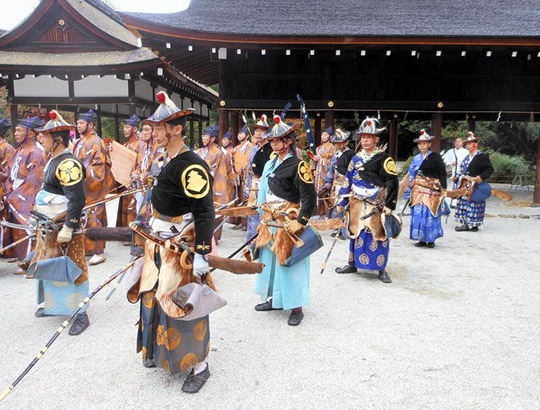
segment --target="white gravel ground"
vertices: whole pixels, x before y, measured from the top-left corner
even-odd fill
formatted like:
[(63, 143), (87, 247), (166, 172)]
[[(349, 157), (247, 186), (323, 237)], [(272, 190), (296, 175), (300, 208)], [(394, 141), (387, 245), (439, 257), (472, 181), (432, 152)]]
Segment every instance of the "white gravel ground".
[[(254, 276), (237, 276), (219, 271), (213, 276), (229, 305), (211, 316), (210, 380), (198, 395), (184, 395), (180, 389), (184, 376), (171, 378), (159, 369), (145, 369), (134, 349), (139, 307), (128, 303), (121, 287), (107, 303), (108, 288), (96, 296), (89, 311), (91, 327), (79, 337), (71, 337), (65, 332), (28, 376), (0, 405), (7, 409), (69, 409), (202, 408), (266, 409), (297, 408), (538, 408), (540, 368), (540, 304), (539, 219), (489, 218), (479, 233), (456, 233), (453, 218), (443, 227), (447, 230), (435, 249), (416, 249), (408, 238), (409, 217), (405, 218), (404, 234), (392, 243), (388, 270), (395, 283), (385, 286), (372, 274), (336, 275), (333, 268), (346, 262), (348, 242), (339, 241), (323, 276), (318, 274), (331, 240), (328, 232), (323, 234), (326, 246), (312, 258), (311, 305), (305, 309), (305, 319), (298, 328), (287, 327), (288, 312), (255, 312)], [(7, 387), (32, 359), (61, 323), (62, 318), (35, 318), (35, 282), (11, 274), (13, 266), (0, 261), (0, 389)], [(127, 249), (117, 244), (107, 244), (107, 263), (91, 268), (91, 288), (129, 260)], [(540, 208), (509, 208), (497, 199), (489, 199), (488, 214), (540, 215)], [(244, 233), (231, 230), (228, 224), (218, 251), (224, 257), (242, 243)], [(530, 195), (518, 195), (518, 199), (530, 200)]]

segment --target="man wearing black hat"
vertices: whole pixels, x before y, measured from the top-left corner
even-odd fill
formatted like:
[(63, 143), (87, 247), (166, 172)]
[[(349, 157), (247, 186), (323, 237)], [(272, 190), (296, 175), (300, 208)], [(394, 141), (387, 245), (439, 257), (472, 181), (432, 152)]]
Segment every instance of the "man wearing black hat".
[[(202, 136), (203, 147), (197, 150), (195, 153), (205, 160), (211, 171), (213, 179), (213, 188), (214, 202), (217, 207), (228, 203), (235, 198), (229, 196), (231, 192), (230, 185), (235, 183), (229, 179), (230, 171), (230, 166), (225, 155), (218, 146), (216, 142), (219, 135), (219, 128), (216, 124), (206, 128)], [(220, 240), (222, 231), (222, 227), (216, 231), (214, 236), (216, 241)], [(220, 224), (221, 218), (217, 219), (216, 224)]]
[[(246, 180), (244, 195), (248, 200), (248, 205), (252, 205), (256, 204), (258, 191), (260, 184), (260, 179), (265, 165), (273, 151), (271, 145), (263, 136), (270, 127), (267, 122), (267, 115), (262, 115), (260, 119), (254, 126), (253, 142), (255, 144), (251, 150), (248, 165), (249, 171)], [(256, 234), (260, 219), (260, 215), (258, 214), (249, 217), (247, 224), (247, 239), (251, 238)]]
[[(35, 197), (43, 181), (43, 171), (47, 158), (42, 148), (36, 142), (36, 129), (45, 124), (39, 117), (30, 117), (25, 119), (18, 119), (15, 130), (14, 139), (18, 147), (8, 163), (9, 175), (6, 181), (4, 189), (5, 202), (8, 214), (8, 221), (24, 225), (28, 225), (30, 218), (30, 212), (34, 204)], [(11, 257), (8, 261), (14, 262), (25, 258), (32, 248), (32, 240), (9, 249), (6, 256)], [(7, 244), (12, 243), (30, 234), (24, 230), (8, 229), (4, 240)], [(24, 269), (19, 268), (14, 273), (23, 275)]]
[[(244, 190), (247, 174), (247, 169), (249, 165), (249, 159), (253, 145), (249, 140), (248, 136), (249, 132), (248, 126), (244, 125), (238, 133), (238, 144), (234, 147), (233, 154), (233, 161), (234, 171), (236, 175), (236, 181), (238, 196), (238, 200), (242, 202), (248, 198), (244, 196)], [(241, 216), (236, 226), (232, 229), (240, 229), (247, 230), (247, 219)]]
[(130, 118), (122, 120), (124, 121), (123, 132), (124, 136), (126, 139), (126, 143), (123, 145), (133, 151), (138, 152), (140, 143), (139, 138), (139, 130), (140, 118), (134, 113)]
[[(155, 140), (158, 146), (166, 149), (166, 157), (162, 160), (165, 165), (155, 179), (151, 191), (151, 201), (153, 216), (149, 224), (153, 237), (162, 242), (160, 246), (150, 238), (146, 241), (144, 262), (140, 279), (128, 292), (128, 299), (134, 303), (140, 299), (141, 305), (138, 339), (138, 351), (142, 351), (144, 365), (148, 367), (161, 367), (172, 375), (192, 368), (182, 387), (183, 392), (197, 393), (210, 377), (209, 367), (205, 360), (209, 352), (209, 325), (208, 316), (210, 312), (204, 304), (193, 307), (201, 314), (192, 320), (186, 317), (189, 313), (184, 306), (179, 306), (176, 298), (179, 292), (203, 284), (208, 284), (207, 293), (215, 288), (209, 273), (209, 267), (206, 255), (211, 252), (215, 214), (210, 170), (206, 163), (185, 145), (183, 137), (186, 116), (193, 113), (194, 109), (180, 110), (164, 92), (158, 92), (157, 99), (161, 104), (153, 115), (145, 121), (154, 124)], [(176, 253), (167, 248), (167, 242), (180, 247), (181, 243), (193, 249), (192, 257), (187, 250)]]
[[(74, 146), (74, 154), (83, 164), (86, 170), (85, 189), (87, 200), (92, 201), (97, 199), (101, 199), (113, 188), (116, 183), (112, 174), (111, 167), (112, 166), (108, 149), (102, 138), (98, 136), (95, 130), (95, 126), (97, 123), (97, 115), (94, 111), (90, 110), (85, 113), (79, 113), (77, 116), (77, 128), (80, 138)], [(90, 266), (105, 262), (106, 258), (104, 253), (105, 245), (105, 241), (94, 241), (85, 239), (86, 255), (91, 257), (89, 261)], [(107, 226), (106, 209), (104, 203), (90, 209), (87, 219), (86, 227), (100, 227)]]
[[(49, 218), (53, 219), (65, 213), (64, 222), (60, 231), (52, 230), (38, 237), (36, 249), (29, 266), (28, 273), (38, 279), (38, 303), (44, 303), (35, 313), (36, 317), (53, 316), (68, 316), (78, 304), (89, 295), (88, 271), (84, 247), (84, 235), (80, 230), (81, 213), (86, 201), (84, 184), (85, 174), (84, 165), (69, 151), (70, 131), (76, 126), (65, 121), (57, 111), (53, 110), (49, 113), (50, 121), (43, 127), (36, 130), (40, 133), (38, 138), (44, 150), (52, 156), (45, 167), (43, 185), (36, 197), (36, 210)], [(90, 325), (85, 307), (77, 316), (69, 331), (69, 335), (79, 335)], [(60, 273), (55, 265), (49, 265), (55, 258), (62, 257), (64, 253), (75, 263), (76, 267), (68, 268), (62, 273), (65, 277), (59, 277)]]

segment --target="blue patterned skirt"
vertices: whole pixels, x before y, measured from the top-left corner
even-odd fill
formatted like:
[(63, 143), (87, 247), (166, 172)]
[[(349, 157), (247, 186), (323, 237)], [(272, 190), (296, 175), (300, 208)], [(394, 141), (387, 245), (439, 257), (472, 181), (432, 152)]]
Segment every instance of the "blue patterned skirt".
[(364, 228), (361, 232), (357, 239), (350, 241), (349, 252), (350, 250), (350, 257), (354, 258), (355, 265), (358, 269), (371, 270), (384, 270), (387, 264), (389, 251), (389, 241), (374, 241), (371, 232), (368, 234)]
[(444, 235), (443, 229), (441, 223), (441, 216), (434, 217), (427, 206), (423, 204), (417, 204), (412, 208), (411, 213), (410, 239), (427, 242), (435, 242), (436, 239)]
[(455, 215), (456, 221), (462, 225), (466, 225), (470, 227), (477, 227), (483, 224), (486, 206), (486, 201), (469, 201), (460, 197), (457, 202), (456, 212)]
[(196, 364), (204, 361), (209, 352), (209, 341), (210, 337), (209, 326), (209, 316), (189, 321), (172, 318), (166, 315), (155, 298), (155, 290), (141, 294), (141, 306), (137, 345), (137, 352), (142, 351), (143, 361), (153, 362), (158, 367), (162, 368), (171, 375), (188, 370)]

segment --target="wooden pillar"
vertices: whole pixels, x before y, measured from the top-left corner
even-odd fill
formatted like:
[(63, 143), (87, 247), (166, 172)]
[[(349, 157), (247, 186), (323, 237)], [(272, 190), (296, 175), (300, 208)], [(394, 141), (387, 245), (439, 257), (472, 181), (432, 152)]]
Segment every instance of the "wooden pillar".
[[(238, 142), (237, 136), (239, 129), (239, 117), (238, 112), (234, 111), (231, 111), (230, 116), (230, 125), (232, 136), (232, 146), (236, 146)], [(224, 135), (226, 131), (225, 129), (223, 135)]]
[(533, 198), (533, 202), (536, 204), (540, 204), (540, 139), (537, 143), (536, 167), (536, 177), (534, 191)]
[[(16, 104), (8, 104), (10, 116), (10, 121), (12, 125), (12, 135), (14, 134), (18, 116), (18, 105)], [(13, 141), (13, 144), (15, 144), (15, 141)]]
[(99, 105), (97, 105), (97, 116), (98, 114), (97, 120), (97, 124), (93, 124), (98, 126), (96, 132), (97, 130), (98, 135), (105, 138), (106, 136), (103, 135), (102, 130), (102, 123), (101, 106)]
[(203, 107), (202, 102), (199, 102), (200, 113), (199, 120), (199, 130), (198, 134), (199, 146), (201, 143), (203, 128)]
[(468, 131), (475, 132), (476, 116), (477, 115), (472, 115), (472, 116), (468, 118)]
[(207, 105), (207, 113), (208, 117), (206, 119), (206, 126), (209, 126), (210, 124), (210, 115), (211, 107), (208, 103)]
[(120, 141), (119, 136), (119, 117), (118, 104), (115, 104), (114, 107), (115, 114), (114, 121), (114, 125), (115, 131), (114, 129), (115, 134), (114, 139), (118, 142)]
[(321, 136), (321, 130), (322, 120), (320, 115), (315, 115), (315, 120), (314, 129), (312, 130), (316, 148), (319, 144), (320, 146)]
[(390, 123), (389, 138), (389, 155), (396, 161), (397, 161), (398, 139), (398, 121), (397, 117), (393, 117), (395, 118), (392, 118)]
[(431, 149), (435, 152), (439, 153), (441, 149), (441, 145), (442, 123), (442, 112), (432, 113), (431, 130), (431, 136), (436, 138), (432, 142)]
[[(190, 136), (189, 143), (190, 147), (194, 147), (195, 137), (194, 120), (193, 115), (191, 115), (189, 116), (190, 122)], [(192, 99), (190, 100), (191, 104), (191, 107), (195, 106), (194, 105), (194, 100)]]
[(325, 112), (325, 123), (324, 127), (325, 129), (329, 127), (330, 127), (334, 128), (335, 122), (335, 113), (333, 110), (329, 110)]
[(219, 132), (219, 141), (221, 141), (222, 136), (225, 134), (228, 129), (229, 125), (228, 111), (227, 110), (219, 109), (218, 112)]

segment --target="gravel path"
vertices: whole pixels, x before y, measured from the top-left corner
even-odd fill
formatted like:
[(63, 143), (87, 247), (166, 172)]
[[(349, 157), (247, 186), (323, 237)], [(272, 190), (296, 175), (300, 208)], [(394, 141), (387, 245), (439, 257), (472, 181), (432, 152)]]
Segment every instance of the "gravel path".
[[(489, 218), (480, 233), (455, 233), (453, 218), (444, 226), (446, 233), (435, 249), (416, 249), (408, 238), (409, 217), (405, 217), (404, 234), (391, 245), (388, 270), (395, 283), (385, 286), (372, 274), (337, 275), (332, 270), (346, 261), (348, 243), (340, 240), (323, 275), (318, 274), (331, 240), (328, 232), (323, 233), (326, 246), (312, 257), (311, 305), (305, 309), (305, 319), (297, 329), (286, 325), (288, 312), (258, 313), (252, 309), (259, 299), (253, 292), (255, 278), (218, 272), (213, 276), (228, 305), (211, 316), (210, 380), (198, 395), (184, 395), (180, 389), (184, 376), (170, 378), (162, 370), (144, 368), (134, 350), (139, 307), (128, 303), (121, 287), (107, 303), (108, 288), (94, 298), (89, 313), (92, 326), (78, 338), (63, 334), (25, 380), (0, 405), (12, 409), (82, 409), (189, 408), (236, 409), (303, 408), (539, 408), (540, 395), (538, 384), (540, 373), (540, 274), (539, 249), (540, 219)], [(35, 318), (35, 282), (11, 274), (13, 267), (0, 260), (0, 390), (5, 389), (26, 366), (62, 322), (62, 318)], [(91, 268), (91, 288), (129, 260), (127, 249), (117, 244), (107, 244), (107, 263)], [(488, 214), (540, 215), (540, 208), (507, 207), (495, 197), (488, 202)], [(228, 224), (218, 251), (224, 257), (242, 242), (244, 233), (231, 230)], [(530, 201), (530, 194), (518, 194), (516, 200)]]

